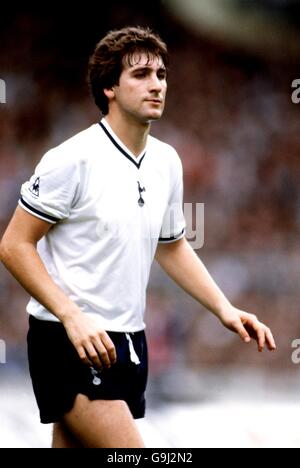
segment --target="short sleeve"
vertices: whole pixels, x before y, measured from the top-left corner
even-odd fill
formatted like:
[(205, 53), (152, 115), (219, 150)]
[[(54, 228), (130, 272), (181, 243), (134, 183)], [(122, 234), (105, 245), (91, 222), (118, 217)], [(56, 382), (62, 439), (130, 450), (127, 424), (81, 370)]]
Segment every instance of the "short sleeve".
[(183, 211), (183, 175), (182, 164), (176, 152), (173, 161), (171, 175), (171, 187), (169, 201), (164, 216), (161, 230), (159, 238), (159, 243), (169, 243), (174, 242), (184, 237), (185, 234), (186, 224)]
[(42, 159), (36, 168), (32, 177), (22, 185), (19, 205), (28, 212), (33, 215), (52, 224), (56, 224), (60, 221), (69, 217), (73, 202), (76, 196), (79, 184), (78, 172), (76, 162), (68, 154), (68, 157), (55, 150), (50, 150)]

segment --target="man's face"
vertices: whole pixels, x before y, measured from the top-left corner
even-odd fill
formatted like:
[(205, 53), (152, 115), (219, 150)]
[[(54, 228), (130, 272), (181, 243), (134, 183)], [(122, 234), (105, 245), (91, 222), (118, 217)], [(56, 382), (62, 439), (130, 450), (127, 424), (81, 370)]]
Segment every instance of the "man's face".
[(124, 67), (120, 77), (119, 84), (113, 87), (114, 95), (111, 105), (119, 107), (118, 108), (125, 117), (133, 118), (144, 124), (159, 119), (162, 115), (164, 109), (167, 87), (167, 72), (164, 64), (161, 58), (153, 56), (149, 58), (146, 54), (138, 53), (132, 56), (130, 65), (125, 56), (124, 63)]

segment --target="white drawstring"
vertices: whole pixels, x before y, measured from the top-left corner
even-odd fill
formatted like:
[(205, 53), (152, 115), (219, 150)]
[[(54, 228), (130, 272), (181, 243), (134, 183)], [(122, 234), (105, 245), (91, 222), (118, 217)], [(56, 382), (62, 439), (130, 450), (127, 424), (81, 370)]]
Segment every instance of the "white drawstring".
[(134, 346), (131, 338), (129, 334), (130, 333), (126, 333), (126, 337), (129, 343), (129, 348), (131, 361), (135, 364), (138, 365), (140, 364), (140, 360), (134, 348)]

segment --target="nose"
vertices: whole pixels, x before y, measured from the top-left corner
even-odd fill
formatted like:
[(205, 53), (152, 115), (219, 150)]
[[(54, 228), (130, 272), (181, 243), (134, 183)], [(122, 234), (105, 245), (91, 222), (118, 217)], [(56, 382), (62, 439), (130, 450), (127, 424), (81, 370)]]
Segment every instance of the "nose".
[(160, 93), (163, 89), (163, 85), (162, 80), (160, 80), (156, 74), (155, 72), (151, 77), (150, 87), (150, 91), (153, 92)]

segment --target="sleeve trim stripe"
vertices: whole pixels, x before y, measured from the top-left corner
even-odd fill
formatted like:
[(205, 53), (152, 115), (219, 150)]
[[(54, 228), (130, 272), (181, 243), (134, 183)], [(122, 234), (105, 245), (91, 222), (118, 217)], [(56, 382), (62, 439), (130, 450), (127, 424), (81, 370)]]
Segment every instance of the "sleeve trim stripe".
[(37, 216), (53, 224), (54, 223), (56, 223), (60, 220), (56, 218), (42, 212), (36, 209), (30, 205), (22, 198), (20, 198), (19, 202), (21, 206), (36, 216)]
[(185, 233), (185, 229), (183, 229), (181, 233), (177, 236), (175, 236), (168, 238), (159, 238), (159, 242), (162, 243), (167, 243), (172, 242), (178, 240), (183, 237), (183, 236)]

